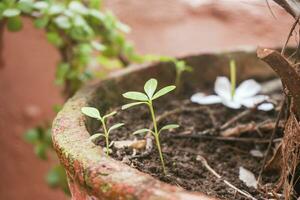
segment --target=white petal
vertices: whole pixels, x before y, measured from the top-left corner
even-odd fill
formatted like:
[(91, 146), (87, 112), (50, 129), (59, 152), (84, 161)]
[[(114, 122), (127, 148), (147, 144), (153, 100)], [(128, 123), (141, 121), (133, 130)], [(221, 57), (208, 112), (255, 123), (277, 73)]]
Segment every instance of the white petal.
[(231, 98), (231, 85), (229, 79), (226, 77), (217, 77), (217, 80), (216, 78), (214, 89), (215, 93), (223, 99), (227, 100), (228, 102)]
[(271, 103), (264, 103), (260, 105), (256, 108), (259, 110), (265, 111), (269, 111), (274, 109), (274, 105)]
[(250, 154), (254, 157), (258, 157), (261, 158), (265, 155), (260, 151), (255, 149), (251, 149), (253, 150), (250, 150)]
[(224, 105), (227, 107), (234, 109), (240, 109), (242, 105), (241, 104), (241, 103), (237, 101), (233, 101), (229, 100), (230, 101), (223, 100), (222, 103)]
[(211, 104), (221, 103), (222, 102), (220, 97), (215, 95), (210, 95), (208, 96), (203, 93), (198, 93), (194, 94), (191, 98), (191, 101), (195, 103), (206, 105)]
[(250, 80), (243, 81), (237, 88), (235, 92), (235, 99), (240, 100), (246, 98), (251, 97), (259, 93), (261, 89), (261, 87), (259, 83), (252, 79), (248, 79)]
[(257, 188), (257, 181), (254, 175), (251, 171), (248, 170), (243, 167), (240, 167), (239, 170), (239, 179), (245, 183), (248, 187), (252, 187)]
[(256, 106), (258, 104), (268, 99), (268, 96), (264, 95), (256, 95), (256, 96), (244, 99), (243, 99), (240, 101), (242, 105), (243, 105), (248, 108), (252, 108)]

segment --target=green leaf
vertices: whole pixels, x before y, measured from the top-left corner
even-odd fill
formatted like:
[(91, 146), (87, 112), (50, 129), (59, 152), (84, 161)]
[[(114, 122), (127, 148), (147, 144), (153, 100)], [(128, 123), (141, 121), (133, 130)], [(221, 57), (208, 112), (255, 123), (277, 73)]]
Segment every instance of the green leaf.
[(36, 145), (34, 149), (35, 154), (41, 159), (44, 160), (48, 159), (47, 158), (46, 149), (47, 151), (46, 145), (42, 143), (41, 143), (37, 145)]
[(64, 44), (63, 40), (57, 32), (50, 32), (48, 33), (47, 34), (47, 39), (49, 42), (57, 47), (59, 47), (63, 46), (63, 42)]
[(36, 143), (40, 140), (40, 136), (39, 131), (37, 128), (31, 128), (33, 129), (28, 129), (30, 130), (26, 131), (24, 137), (26, 141), (32, 144)]
[(93, 41), (92, 43), (91, 41), (91, 45), (95, 50), (100, 51), (104, 51), (106, 48), (104, 45), (99, 42), (95, 41)]
[(110, 117), (116, 114), (118, 112), (114, 111), (110, 113), (103, 116), (103, 119)]
[(100, 21), (104, 21), (105, 16), (104, 15), (103, 13), (98, 10), (94, 9), (92, 9), (89, 11), (89, 15), (95, 18)]
[(82, 108), (81, 109), (82, 113), (83, 113), (88, 116), (94, 118), (101, 120), (102, 119), (100, 114), (99, 110), (93, 107), (84, 107)]
[(101, 7), (102, 1), (103, 0), (90, 0), (89, 2), (89, 6), (90, 8), (99, 9)]
[(40, 10), (44, 10), (48, 8), (49, 7), (49, 3), (44, 1), (37, 1), (39, 2), (35, 2), (33, 6), (35, 9)]
[(176, 86), (168, 86), (166, 87), (165, 87), (160, 90), (153, 96), (152, 100), (156, 99), (170, 92), (176, 88)]
[(64, 168), (60, 165), (56, 165), (56, 166), (49, 170), (46, 176), (46, 181), (49, 186), (54, 188), (59, 187), (64, 190), (64, 191), (68, 193), (68, 187), (66, 174)]
[(7, 18), (19, 16), (21, 12), (19, 9), (13, 8), (9, 8), (5, 10), (4, 11), (2, 15), (5, 17), (9, 17)]
[(116, 25), (119, 30), (125, 33), (129, 33), (131, 31), (130, 27), (123, 23), (119, 22), (117, 22)]
[(40, 29), (44, 28), (48, 25), (49, 19), (48, 17), (43, 17), (36, 19), (34, 22), (34, 24), (36, 28), (40, 28)]
[(148, 95), (146, 95), (143, 93), (139, 92), (135, 92), (131, 91), (132, 92), (127, 92), (123, 94), (123, 98), (124, 97), (128, 99), (142, 101), (147, 101), (149, 100), (147, 96)]
[(109, 133), (113, 130), (118, 128), (124, 125), (124, 123), (119, 123), (114, 125), (109, 128), (108, 133)]
[(101, 133), (95, 133), (97, 134), (93, 134), (93, 135), (89, 137), (89, 140), (93, 142), (93, 143), (97, 143), (100, 137), (104, 137), (105, 138), (106, 137), (105, 134)]
[(126, 104), (122, 106), (122, 110), (124, 110), (134, 106), (146, 103), (148, 102), (136, 102), (132, 103)]
[(18, 16), (14, 17), (12, 17), (8, 18), (7, 22), (7, 26), (8, 30), (13, 31), (11, 32), (15, 32), (18, 31), (22, 29), (22, 22), (20, 17)]
[(57, 171), (56, 169), (51, 169), (48, 173), (46, 177), (46, 181), (47, 183), (50, 187), (54, 187), (58, 185), (60, 181), (60, 175)]
[(57, 15), (63, 13), (63, 12), (65, 9), (66, 8), (62, 5), (56, 4), (52, 5), (51, 6), (49, 9), (48, 14), (51, 15)]
[(84, 15), (88, 14), (88, 10), (83, 4), (78, 1), (71, 1), (71, 3), (69, 5), (69, 9), (74, 12)]
[(87, 23), (83, 17), (79, 15), (77, 15), (73, 18), (73, 22), (75, 26), (80, 26), (78, 27), (82, 26), (86, 26), (87, 24)]
[(71, 24), (68, 18), (69, 17), (63, 16), (59, 16), (55, 18), (54, 21), (57, 26), (62, 29), (69, 29), (71, 26)]
[(149, 132), (153, 133), (153, 131), (149, 129), (145, 128), (143, 129), (138, 130), (134, 132), (133, 131), (133, 135), (139, 134), (143, 134)]
[(18, 8), (23, 12), (28, 14), (32, 11), (33, 7), (33, 0), (20, 0), (18, 3)]
[(53, 109), (54, 112), (57, 113), (61, 110), (62, 110), (63, 106), (60, 104), (55, 104), (52, 109)]
[(56, 76), (55, 83), (58, 85), (62, 85), (64, 84), (68, 73), (70, 69), (70, 65), (67, 63), (59, 63), (56, 70)]
[(152, 78), (146, 82), (144, 86), (144, 90), (147, 95), (148, 95), (149, 99), (151, 99), (152, 98), (155, 91), (157, 87), (157, 80), (153, 78)]
[(162, 127), (159, 131), (159, 133), (164, 130), (174, 129), (179, 127), (179, 125), (177, 124), (168, 124), (170, 125), (166, 125)]

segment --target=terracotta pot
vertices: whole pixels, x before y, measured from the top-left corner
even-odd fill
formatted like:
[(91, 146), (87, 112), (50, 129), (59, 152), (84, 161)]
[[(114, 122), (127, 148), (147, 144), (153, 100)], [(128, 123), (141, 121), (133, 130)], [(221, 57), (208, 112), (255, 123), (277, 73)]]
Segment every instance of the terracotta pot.
[[(76, 93), (76, 95), (67, 102), (57, 116), (53, 124), (53, 137), (54, 147), (61, 162), (67, 172), (73, 200), (94, 199), (121, 200), (125, 199), (132, 200), (197, 200), (216, 199), (197, 192), (190, 192), (183, 189), (160, 181), (147, 174), (143, 173), (109, 157), (106, 157), (100, 146), (96, 146), (88, 139), (91, 133), (95, 131), (98, 126), (96, 122), (91, 119), (85, 117), (80, 110), (82, 106), (92, 106), (101, 107), (102, 110), (114, 106), (118, 106), (125, 102), (121, 95), (124, 92), (130, 90), (141, 90), (145, 81), (152, 77), (158, 78), (160, 85), (173, 84), (175, 76), (174, 66), (170, 63), (154, 63), (154, 64), (132, 67), (121, 71), (113, 75), (106, 80), (98, 83), (86, 86)], [(216, 76), (223, 75), (228, 75), (228, 68), (229, 58), (235, 58), (238, 68), (238, 77), (240, 80), (252, 77), (258, 80), (271, 78), (275, 76), (271, 69), (256, 57), (255, 49), (251, 52), (237, 52), (208, 54), (189, 56), (183, 58), (188, 64), (194, 68), (193, 73), (186, 73), (183, 77), (184, 93), (189, 96), (194, 88), (203, 89), (214, 83)]]

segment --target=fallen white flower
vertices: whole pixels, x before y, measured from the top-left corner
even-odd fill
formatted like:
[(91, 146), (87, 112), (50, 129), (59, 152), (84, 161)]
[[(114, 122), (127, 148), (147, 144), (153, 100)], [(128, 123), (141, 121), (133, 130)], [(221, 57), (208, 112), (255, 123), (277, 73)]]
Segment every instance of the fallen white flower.
[(204, 105), (214, 104), (221, 103), (227, 107), (234, 109), (239, 109), (243, 106), (248, 108), (252, 108), (259, 104), (260, 104), (257, 109), (265, 111), (271, 111), (275, 106), (271, 103), (261, 103), (266, 100), (270, 98), (265, 95), (256, 95), (261, 91), (261, 87), (259, 83), (252, 79), (247, 80), (242, 82), (236, 89), (232, 97), (231, 83), (227, 77), (217, 77), (214, 88), (216, 95), (207, 95), (203, 93), (197, 93), (192, 96), (191, 99), (192, 102)]
[(240, 167), (239, 170), (239, 179), (245, 183), (248, 187), (254, 187), (256, 190), (258, 182), (257, 181), (254, 175), (251, 171), (248, 170), (243, 167)]

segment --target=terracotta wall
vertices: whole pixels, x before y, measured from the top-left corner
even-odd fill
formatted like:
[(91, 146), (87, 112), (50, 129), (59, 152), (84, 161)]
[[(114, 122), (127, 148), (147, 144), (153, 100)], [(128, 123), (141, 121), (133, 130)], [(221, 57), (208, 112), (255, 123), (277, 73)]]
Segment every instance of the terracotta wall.
[[(0, 132), (1, 136), (0, 143), (0, 158), (1, 162), (0, 177), (0, 199), (41, 199), (45, 200), (66, 199), (61, 191), (53, 191), (44, 184), (44, 175), (50, 165), (54, 161), (42, 162), (36, 159), (31, 146), (23, 142), (22, 135), (26, 129), (46, 119), (51, 120), (53, 116), (52, 105), (56, 103), (62, 102), (59, 89), (53, 83), (55, 68), (59, 56), (55, 49), (45, 41), (44, 32), (34, 29), (30, 21), (25, 21), (24, 30), (18, 33), (5, 33), (3, 39), (4, 47), (1, 53), (4, 59), (4, 63), (0, 70)], [(135, 43), (138, 51), (142, 53), (149, 53), (173, 55), (179, 55), (216, 50), (248, 45), (275, 46), (282, 45), (292, 20), (281, 11), (274, 7), (277, 19), (273, 18), (268, 9), (263, 3), (239, 3), (235, 1), (234, 5), (230, 2), (210, 5), (194, 6), (197, 1), (185, 0), (155, 0), (151, 1), (133, 0), (109, 0), (106, 5), (111, 9), (126, 23), (132, 27), (132, 32), (128, 37)]]

